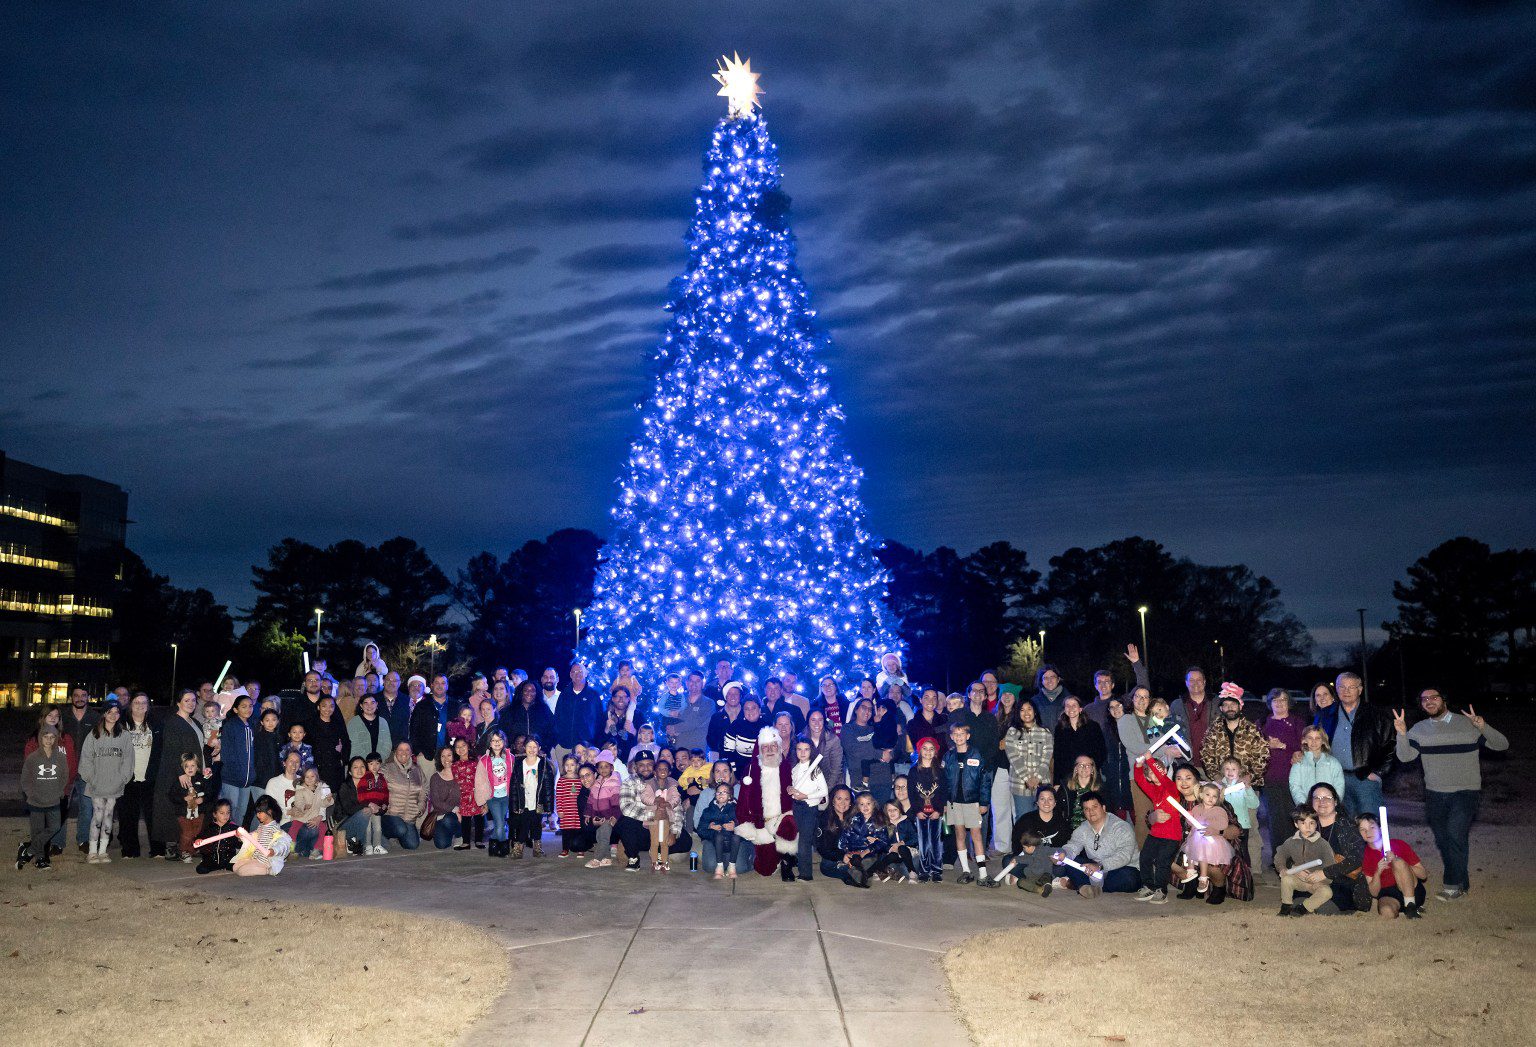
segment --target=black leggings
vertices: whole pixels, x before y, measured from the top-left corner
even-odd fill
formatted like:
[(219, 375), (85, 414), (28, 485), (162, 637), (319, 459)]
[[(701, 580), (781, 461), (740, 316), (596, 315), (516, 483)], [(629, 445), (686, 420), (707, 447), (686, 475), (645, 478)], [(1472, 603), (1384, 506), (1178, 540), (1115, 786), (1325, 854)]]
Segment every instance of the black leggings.
[(542, 837), (542, 821), (543, 815), (538, 812), (520, 811), (512, 815), (513, 842), (530, 846), (540, 844)]
[(461, 838), (465, 844), (481, 843), (485, 837), (485, 817), (482, 813), (461, 818)]
[(1142, 882), (1148, 888), (1155, 891), (1166, 891), (1169, 885), (1171, 865), (1182, 845), (1182, 841), (1165, 839), (1149, 835), (1141, 849), (1139, 866)]
[[(115, 809), (119, 827), (118, 836), (123, 857), (136, 858), (141, 855), (141, 847), (139, 827), (141, 820), (147, 834), (149, 830), (152, 805), (152, 781), (129, 781)], [(164, 854), (164, 844), (157, 844), (151, 841), (150, 855)]]
[(850, 855), (846, 857), (846, 863), (858, 883), (867, 883), (870, 878), (894, 866), (905, 864), (909, 871), (913, 868), (912, 857), (909, 848), (902, 846), (895, 850), (891, 851), (875, 859)]

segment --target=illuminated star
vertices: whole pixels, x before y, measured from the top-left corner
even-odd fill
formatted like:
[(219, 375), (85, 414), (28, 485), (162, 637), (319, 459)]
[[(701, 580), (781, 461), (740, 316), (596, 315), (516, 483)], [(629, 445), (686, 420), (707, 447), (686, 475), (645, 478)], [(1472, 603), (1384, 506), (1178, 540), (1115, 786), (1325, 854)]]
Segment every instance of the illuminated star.
[(764, 92), (757, 85), (760, 74), (752, 72), (749, 59), (743, 62), (734, 51), (732, 58), (727, 60), (723, 55), (719, 60), (718, 71), (713, 74), (713, 78), (722, 85), (717, 95), (728, 99), (728, 118), (743, 118), (751, 116), (758, 104), (757, 97)]

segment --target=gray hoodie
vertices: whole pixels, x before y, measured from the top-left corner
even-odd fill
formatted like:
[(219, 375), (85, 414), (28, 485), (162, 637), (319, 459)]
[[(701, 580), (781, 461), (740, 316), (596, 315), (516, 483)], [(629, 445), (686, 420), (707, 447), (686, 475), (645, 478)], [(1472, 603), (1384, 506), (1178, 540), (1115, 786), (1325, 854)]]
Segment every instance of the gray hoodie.
[(93, 799), (114, 799), (120, 797), (133, 774), (135, 763), (135, 754), (132, 741), (124, 732), (114, 735), (92, 733), (86, 736), (76, 772), (85, 784), (84, 792)]
[(43, 809), (57, 805), (64, 794), (66, 785), (69, 779), (67, 757), (62, 747), (55, 745), (52, 755), (45, 755), (41, 746), (28, 754), (23, 761), (20, 777), (20, 790), (23, 798), (30, 808)]

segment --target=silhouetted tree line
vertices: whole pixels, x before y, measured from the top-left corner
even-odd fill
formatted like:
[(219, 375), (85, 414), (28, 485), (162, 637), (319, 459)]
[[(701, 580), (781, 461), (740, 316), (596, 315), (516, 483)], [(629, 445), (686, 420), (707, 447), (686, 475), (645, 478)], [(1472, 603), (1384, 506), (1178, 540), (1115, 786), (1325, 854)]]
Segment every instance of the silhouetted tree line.
[[(604, 542), (589, 530), (563, 529), (506, 554), (478, 553), (450, 579), (413, 540), (397, 536), (374, 547), (349, 539), (324, 547), (284, 538), (253, 571), (254, 605), (240, 615), (247, 626), (237, 643), (232, 615), (205, 590), (180, 590), (130, 554), (119, 596), (121, 635), (113, 654), (116, 676), (163, 694), (169, 686), (170, 643), (179, 643), (183, 684), (233, 656), (239, 672), (287, 687), (298, 677), (301, 651), (312, 649), (316, 607), (323, 608), (322, 647), (337, 674), (350, 672), (363, 642), (415, 652), (430, 633), (449, 643), (438, 664), (468, 663), (478, 668), (564, 666), (576, 641), (575, 609), (587, 607)], [(1313, 642), (1301, 622), (1285, 609), (1275, 583), (1244, 565), (1212, 566), (1173, 556), (1155, 541), (1133, 536), (1089, 549), (1075, 547), (1049, 559), (1045, 574), (1031, 566), (1026, 551), (998, 541), (964, 556), (945, 546), (927, 553), (890, 541), (880, 551), (912, 678), (957, 690), (984, 668), (1004, 665), (1015, 642), (1045, 632), (1044, 654), (1075, 688), (1085, 688), (1094, 669), (1107, 666), (1128, 682), (1125, 643), (1142, 641), (1140, 607), (1148, 607), (1146, 657), (1158, 689), (1171, 694), (1189, 665), (1254, 686), (1310, 686), (1324, 669), (1309, 662)], [(1468, 692), (1528, 690), (1536, 626), (1536, 549), (1497, 550), (1465, 536), (1443, 543), (1411, 565), (1393, 591), (1399, 614), (1383, 624), (1391, 640), (1368, 654), (1371, 677), (1392, 682), (1372, 696), (1393, 702), (1430, 682)]]

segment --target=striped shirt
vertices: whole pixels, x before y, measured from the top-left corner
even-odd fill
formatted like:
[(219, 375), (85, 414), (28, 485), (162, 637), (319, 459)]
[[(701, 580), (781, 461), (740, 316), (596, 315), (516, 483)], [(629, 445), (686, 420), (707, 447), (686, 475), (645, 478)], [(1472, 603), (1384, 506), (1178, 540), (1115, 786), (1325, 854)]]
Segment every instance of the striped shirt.
[(1420, 721), (1406, 732), (1397, 735), (1396, 756), (1400, 762), (1407, 763), (1419, 758), (1422, 762), (1426, 790), (1436, 792), (1475, 791), (1481, 788), (1480, 753), (1485, 748), (1491, 751), (1506, 751), (1509, 746), (1507, 738), (1486, 724), (1480, 730), (1468, 716), (1446, 712), (1440, 718)]

